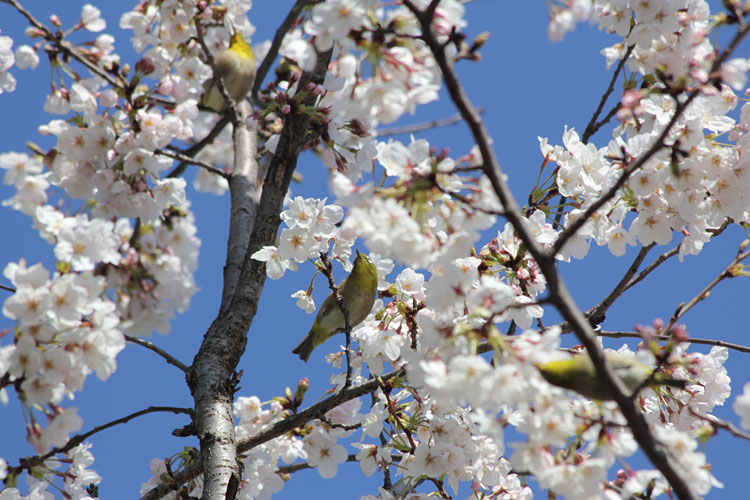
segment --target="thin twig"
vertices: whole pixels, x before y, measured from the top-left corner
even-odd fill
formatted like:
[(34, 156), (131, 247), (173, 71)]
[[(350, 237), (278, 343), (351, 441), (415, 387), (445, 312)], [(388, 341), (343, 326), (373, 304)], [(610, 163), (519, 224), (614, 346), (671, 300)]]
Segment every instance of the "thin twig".
[(598, 105), (583, 133), (582, 138), (582, 142), (585, 144), (598, 130), (601, 125), (597, 123), (598, 118), (601, 113), (606, 102), (614, 90), (614, 86), (625, 64), (634, 50), (635, 45), (634, 44), (627, 47), (627, 50), (619, 62), (614, 72), (606, 90), (602, 96)]
[(621, 103), (618, 102), (615, 106), (614, 105), (603, 119), (596, 123), (595, 128), (597, 131), (603, 126), (607, 124), (612, 118), (616, 116), (617, 112), (621, 109)]
[(326, 425), (330, 427), (349, 431), (351, 430), (355, 430), (361, 427), (362, 425), (361, 423), (349, 424), (342, 424), (333, 422), (324, 415), (323, 415), (318, 419)]
[[(447, 91), (469, 127), (482, 157), (486, 174), (495, 192), (507, 213), (506, 216), (531, 256), (535, 259), (547, 281), (550, 300), (573, 329), (590, 354), (593, 363), (603, 382), (613, 390), (613, 395), (635, 438), (648, 458), (664, 476), (678, 497), (683, 500), (697, 498), (690, 486), (674, 466), (662, 444), (656, 441), (643, 415), (629, 396), (623, 383), (615, 375), (596, 339), (596, 334), (576, 304), (558, 272), (554, 259), (555, 255), (566, 241), (558, 239), (553, 253), (543, 249), (531, 232), (507, 183), (502, 177), (502, 171), (494, 151), (490, 144), (489, 135), (481, 119), (476, 112), (459, 81), (452, 64), (445, 51), (446, 46), (438, 41), (432, 32), (433, 12), (438, 2), (434, 0), (424, 12), (410, 0), (402, 0), (402, 4), (412, 12), (421, 27), (421, 38), (430, 49), (442, 74)], [(576, 220), (561, 236), (566, 235), (568, 239), (585, 223), (589, 217), (615, 194), (615, 189), (605, 201), (598, 200), (601, 204), (594, 203), (584, 217)], [(635, 162), (630, 168), (637, 168), (640, 162)], [(741, 36), (731, 45), (735, 48)], [(627, 179), (619, 178), (622, 183)]]
[(603, 322), (607, 311), (615, 301), (618, 298), (627, 290), (627, 285), (635, 274), (650, 250), (654, 247), (653, 242), (652, 244), (641, 248), (636, 258), (618, 283), (608, 296), (604, 298), (600, 303), (584, 313), (589, 320), (593, 325), (597, 325)]
[(165, 351), (154, 344), (152, 342), (125, 334), (124, 337), (128, 341), (146, 348), (154, 352), (166, 360), (166, 362), (175, 366), (184, 372), (187, 372), (188, 366), (183, 363)]
[[(683, 342), (698, 344), (723, 347), (745, 353), (750, 353), (750, 346), (746, 346), (727, 342), (722, 340), (718, 340), (701, 338), (687, 338)], [(637, 332), (615, 331), (599, 331), (596, 333), (600, 336), (610, 338), (636, 338), (643, 339), (643, 335)], [(665, 341), (674, 340), (674, 337), (670, 335), (658, 334), (650, 337), (656, 339)]]
[[(613, 185), (602, 195), (591, 204), (580, 217), (576, 218), (573, 222), (560, 233), (552, 248), (552, 255), (557, 254), (567, 242), (571, 238), (581, 229), (596, 212), (612, 199), (633, 173), (654, 156), (657, 152), (666, 147), (670, 147), (665, 141), (675, 125), (690, 105), (702, 92), (702, 88), (695, 88), (683, 102), (675, 100), (675, 110), (673, 115), (651, 147), (634, 162), (625, 167), (621, 175)], [(740, 29), (726, 48), (714, 61), (710, 73), (711, 76), (720, 69), (723, 63), (737, 47), (750, 30), (750, 23)], [(713, 76), (711, 81), (707, 82), (707, 86), (721, 81)]]
[(750, 434), (741, 430), (730, 422), (722, 420), (712, 415), (705, 415), (698, 413), (692, 406), (687, 406), (690, 413), (711, 425), (714, 429), (719, 428), (726, 430), (736, 437), (738, 437), (746, 440), (750, 440)]
[[(208, 134), (202, 139), (184, 151), (172, 150), (188, 157), (194, 157), (206, 146), (212, 143), (215, 138), (222, 132), (224, 128), (230, 121), (228, 116), (223, 115)], [(166, 176), (168, 177), (176, 177), (182, 175), (189, 163), (182, 162)]]
[(669, 331), (676, 322), (693, 307), (702, 301), (708, 298), (710, 291), (722, 281), (727, 278), (735, 277), (731, 270), (750, 255), (750, 251), (746, 251), (738, 254), (732, 262), (702, 290), (697, 294), (686, 304), (680, 304), (676, 309), (674, 313), (668, 322), (661, 331), (662, 334)]
[(660, 265), (670, 258), (678, 254), (681, 243), (660, 255), (625, 285), (624, 291), (629, 289), (644, 279)]
[(501, 210), (490, 210), (478, 207), (473, 204), (472, 200), (458, 192), (451, 191), (447, 189), (442, 186), (436, 181), (435, 186), (438, 190), (444, 194), (453, 198), (465, 204), (470, 208), (475, 211), (484, 213), (488, 215), (499, 216), (504, 216), (505, 212)]
[(73, 45), (61, 38), (57, 38), (53, 32), (39, 21), (16, 0), (0, 0), (13, 6), (35, 27), (43, 33), (45, 40), (57, 47), (59, 51), (68, 55), (82, 64), (93, 73), (106, 81), (114, 87), (122, 89), (127, 85), (124, 82), (116, 80), (109, 74), (104, 71), (79, 52)]
[[(375, 137), (380, 138), (404, 134), (409, 134), (451, 125), (461, 122), (463, 119), (459, 113), (454, 116), (447, 118), (433, 120), (421, 123), (389, 128), (378, 131), (375, 135)], [(483, 107), (478, 107), (476, 111), (480, 114), (483, 114), (485, 110)]]
[[(395, 370), (380, 377), (371, 380), (361, 385), (348, 388), (338, 392), (332, 396), (319, 402), (308, 408), (274, 424), (270, 427), (237, 444), (237, 455), (245, 453), (260, 445), (305, 425), (314, 419), (318, 419), (332, 409), (346, 402), (377, 390), (384, 382), (403, 375), (403, 370)], [(182, 484), (200, 475), (203, 470), (202, 460), (175, 474), (174, 479), (177, 484)], [(149, 490), (140, 500), (157, 500), (172, 491), (171, 486), (161, 484)]]
[[(602, 96), (598, 105), (584, 131), (581, 139), (582, 143), (587, 144), (589, 139), (605, 124), (614, 116), (619, 108), (619, 103), (609, 112), (605, 118), (598, 122), (597, 120), (602, 111), (604, 105), (614, 90), (614, 85), (627, 60), (631, 55), (634, 45), (628, 47), (624, 56), (619, 62), (607, 88)], [(560, 227), (564, 211), (560, 210), (554, 220), (556, 226)], [(560, 195), (560, 206), (563, 206), (567, 200), (567, 196)]]
[(39, 466), (49, 459), (57, 454), (66, 452), (74, 448), (91, 436), (114, 426), (126, 423), (133, 419), (146, 414), (160, 412), (167, 412), (177, 414), (182, 414), (193, 415), (193, 410), (188, 408), (172, 407), (151, 406), (143, 410), (138, 411), (126, 416), (98, 426), (85, 433), (76, 435), (69, 439), (67, 443), (63, 446), (54, 448), (43, 455), (32, 457), (23, 458), (19, 460), (20, 465), (16, 467), (8, 467), (9, 473), (17, 473), (23, 470), (27, 470), (31, 473), (33, 468)]
[(13, 293), (17, 292), (15, 288), (0, 284), (0, 289)]
[[(302, 470), (314, 468), (314, 466), (312, 466), (307, 462), (302, 462), (280, 467), (276, 470), (276, 474), (288, 474), (296, 472)], [(355, 454), (350, 454), (345, 461), (345, 463), (358, 462), (358, 460)], [(391, 455), (392, 463), (398, 461), (403, 457), (395, 455)]]
[[(192, 164), (201, 167), (209, 172), (220, 176), (228, 180), (229, 176), (226, 172), (221, 169), (198, 160), (196, 160), (191, 157), (178, 152), (172, 152), (162, 149), (158, 149), (154, 153), (169, 157), (179, 161), (185, 164)], [(175, 177), (171, 175), (167, 177)]]

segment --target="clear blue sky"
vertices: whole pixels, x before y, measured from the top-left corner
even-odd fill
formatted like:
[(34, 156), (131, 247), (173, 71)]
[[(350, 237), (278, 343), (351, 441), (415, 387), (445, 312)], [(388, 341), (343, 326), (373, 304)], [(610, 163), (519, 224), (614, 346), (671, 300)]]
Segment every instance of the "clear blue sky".
[[(519, 201), (524, 202), (535, 180), (540, 160), (537, 136), (547, 136), (552, 144), (560, 143), (565, 124), (582, 132), (610, 78), (598, 50), (614, 40), (583, 24), (561, 43), (551, 44), (546, 39), (547, 16), (543, 2), (507, 2), (477, 0), (467, 5), (470, 35), (489, 30), (492, 34), (480, 63), (461, 63), (460, 72), (472, 102), (485, 108), (484, 118), (495, 142), (496, 150)], [(313, 318), (296, 307), (289, 294), (308, 285), (312, 270), (309, 265), (277, 282), (268, 280), (240, 367), (244, 372), (240, 396), (258, 395), (264, 401), (280, 394), (303, 377), (309, 377), (312, 385), (308, 398), (310, 404), (328, 388), (329, 368), (320, 355), (305, 364), (289, 352), (309, 328)], [(151, 405), (193, 406), (182, 374), (142, 348), (130, 345), (118, 356), (118, 370), (106, 383), (89, 376), (83, 391), (65, 405), (78, 406), (86, 429)], [(187, 423), (186, 417), (160, 414), (147, 416), (93, 437), (94, 469), (104, 477), (99, 489), (103, 498), (114, 500), (136, 497), (141, 482), (149, 479), (149, 459), (171, 455), (196, 440), (172, 438), (171, 431)], [(635, 323), (648, 324), (656, 317), (667, 319), (679, 303), (688, 300), (728, 264), (743, 236), (736, 228), (728, 231), (696, 257), (688, 257), (682, 265), (674, 259), (623, 297), (608, 313), (606, 329), (632, 329)], [(168, 336), (155, 335), (150, 339), (189, 365), (218, 307), (227, 234), (228, 198), (190, 192), (203, 247), (196, 279), (201, 291), (194, 297), (190, 310), (176, 319)], [(15, 93), (0, 95), (0, 114), (6, 120), (0, 139), (0, 151), (22, 151), (28, 139), (49, 147), (49, 138), (40, 137), (35, 129), (52, 118), (41, 111), (48, 90), (48, 67), (44, 61), (36, 71), (12, 70), (19, 83)], [(720, 286), (706, 302), (684, 317), (691, 335), (750, 344), (749, 326), (742, 312), (747, 307), (748, 281), (733, 280)], [(638, 251), (632, 247), (624, 258), (614, 258), (604, 249), (593, 248), (588, 259), (560, 266), (581, 308), (591, 307), (613, 287)], [(298, 472), (275, 498), (325, 495), (327, 499), (349, 499), (377, 491), (377, 479), (365, 479), (357, 464), (344, 464), (335, 480), (324, 482), (315, 470)], [(724, 490), (713, 490), (709, 498), (747, 498), (746, 466), (747, 444), (723, 433), (707, 445), (708, 460), (714, 464), (714, 474), (727, 485)], [(5, 243), (0, 246), (0, 266), (23, 257), (31, 264), (41, 261), (52, 270), (53, 253), (32, 228), (30, 219), (5, 207), (0, 208)], [(18, 457), (34, 454), (25, 442), (20, 406), (14, 401), (2, 408), (3, 436), (0, 455), (14, 465)], [(258, 29), (253, 41), (269, 40), (293, 1), (256, 1), (250, 19)], [(324, 197), (326, 172), (313, 156), (302, 157), (299, 168), (306, 182), (293, 185), (294, 195)], [(459, 125), (422, 134), (436, 148), (448, 147), (455, 158), (466, 152), (471, 144), (466, 128)], [(55, 8), (66, 28), (76, 22), (84, 1), (53, 2), (34, 0), (23, 4), (40, 19), (47, 19)], [(750, 376), (746, 355), (730, 352), (729, 368), (734, 393), (725, 407), (716, 410), (717, 416), (736, 422), (730, 403)], [(121, 8), (117, 2), (107, 2), (101, 7), (123, 61), (136, 62), (126, 33), (117, 28)], [(14, 47), (24, 43), (25, 20), (6, 4), (0, 4), (0, 30), (16, 40)], [(445, 93), (439, 101), (400, 121), (404, 124), (449, 116), (455, 113)], [(597, 146), (604, 146), (609, 138), (606, 131), (593, 138)], [(13, 195), (6, 186), (0, 186), (0, 199)], [(0, 330), (14, 326), (9, 320), (0, 318)], [(315, 294), (319, 304), (326, 292), (322, 285)], [(617, 348), (622, 342), (615, 340), (606, 344)], [(545, 323), (555, 322), (554, 316), (547, 315)]]

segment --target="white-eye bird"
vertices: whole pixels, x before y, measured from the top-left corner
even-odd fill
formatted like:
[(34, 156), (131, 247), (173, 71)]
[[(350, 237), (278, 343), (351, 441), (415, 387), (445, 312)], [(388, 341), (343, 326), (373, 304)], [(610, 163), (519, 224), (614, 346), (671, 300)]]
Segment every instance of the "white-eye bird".
[[(352, 328), (362, 322), (372, 310), (376, 298), (378, 275), (375, 265), (364, 255), (357, 251), (352, 270), (348, 277), (343, 280), (338, 289), (348, 315), (349, 324)], [(298, 355), (303, 361), (307, 361), (313, 349), (324, 342), (335, 333), (344, 332), (346, 328), (345, 317), (332, 291), (325, 300), (318, 311), (312, 327), (308, 334), (292, 352)]]
[[(252, 87), (256, 76), (255, 58), (251, 47), (244, 39), (242, 33), (236, 32), (231, 37), (229, 47), (220, 53), (215, 59), (216, 65), (228, 93), (236, 103), (240, 103), (245, 98)], [(215, 80), (211, 78), (204, 86), (203, 104), (217, 112), (221, 112), (226, 107), (226, 103)]]
[[(582, 352), (567, 359), (550, 361), (536, 365), (542, 376), (551, 384), (574, 391), (588, 398), (605, 401), (614, 399), (612, 390), (598, 375), (591, 359), (587, 352)], [(671, 378), (664, 374), (659, 372), (654, 373), (654, 369), (632, 357), (618, 353), (606, 352), (605, 357), (614, 372), (622, 381), (625, 387), (633, 394), (642, 387), (648, 380), (647, 387), (656, 387), (665, 385), (685, 389), (686, 381)]]

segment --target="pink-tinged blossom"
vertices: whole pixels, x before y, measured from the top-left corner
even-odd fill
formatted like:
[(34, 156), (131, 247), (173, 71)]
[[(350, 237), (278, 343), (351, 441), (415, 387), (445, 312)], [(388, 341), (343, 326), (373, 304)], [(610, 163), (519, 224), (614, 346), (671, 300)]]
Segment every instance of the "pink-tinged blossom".
[(318, 249), (308, 230), (302, 227), (284, 228), (280, 233), (278, 252), (280, 257), (284, 259), (290, 259), (299, 262), (304, 262), (309, 258), (313, 258), (317, 255)]
[(71, 408), (66, 408), (55, 416), (43, 431), (40, 441), (41, 448), (36, 451), (42, 453), (48, 450), (52, 447), (60, 447), (64, 445), (68, 442), (70, 433), (78, 431), (82, 428), (83, 420), (77, 415), (77, 408), (73, 407)]
[(43, 166), (38, 159), (30, 157), (24, 153), (9, 152), (0, 155), (0, 168), (6, 170), (3, 180), (4, 184), (18, 186), (22, 185), (27, 175), (36, 175), (42, 173)]
[(50, 187), (50, 183), (47, 179), (47, 173), (40, 175), (26, 175), (16, 186), (16, 194), (12, 197), (3, 201), (1, 205), (10, 207), (27, 215), (33, 215), (38, 207), (42, 205), (48, 200), (47, 191)]
[(274, 246), (266, 246), (255, 252), (251, 257), (255, 260), (266, 262), (266, 272), (269, 278), (276, 280), (282, 277), (285, 273), (287, 269), (296, 270), (297, 266), (293, 261), (283, 258), (279, 254), (278, 248)]
[(691, 478), (688, 485), (695, 495), (705, 496), (713, 488), (720, 488), (724, 486), (711, 473), (711, 467), (706, 461), (705, 453), (695, 450), (699, 447), (697, 441), (686, 433), (666, 426), (653, 427), (654, 437), (665, 446), (677, 472), (683, 477)]
[(310, 228), (317, 217), (318, 213), (315, 199), (312, 198), (304, 199), (298, 196), (289, 201), (289, 208), (281, 213), (280, 217), (289, 228), (293, 227)]
[(672, 237), (672, 229), (665, 215), (655, 213), (641, 212), (631, 225), (630, 230), (633, 235), (645, 246), (655, 243), (665, 245), (671, 241)]
[(740, 425), (745, 429), (750, 429), (750, 383), (746, 383), (743, 387), (743, 391), (742, 394), (736, 397), (732, 407), (735, 412), (741, 419)]
[(80, 83), (74, 83), (69, 90), (69, 100), (71, 109), (76, 112), (85, 114), (86, 118), (91, 118), (95, 115), (97, 107), (96, 100), (90, 90)]
[(48, 271), (39, 263), (35, 264), (31, 266), (27, 266), (25, 259), (20, 259), (18, 263), (8, 263), (3, 271), (3, 275), (13, 283), (17, 287), (24, 285), (35, 287), (39, 287), (46, 286), (49, 282), (50, 276)]
[(424, 300), (425, 296), (424, 291), (424, 286), (425, 278), (423, 274), (416, 272), (410, 268), (405, 268), (397, 277), (395, 282), (400, 292), (407, 296), (419, 301)]
[(222, 195), (227, 191), (229, 187), (227, 179), (221, 176), (204, 169), (198, 169), (193, 182), (193, 186), (196, 191), (210, 193), (218, 196)]
[(89, 468), (94, 462), (94, 455), (88, 450), (93, 446), (89, 443), (84, 443), (67, 452), (67, 457), (71, 460), (70, 465), (66, 473), (65, 490), (72, 498), (79, 498), (82, 500), (89, 496), (89, 489), (91, 485), (95, 485), (101, 483), (101, 478), (99, 474)]
[(310, 466), (317, 467), (318, 471), (322, 478), (327, 479), (333, 478), (337, 473), (338, 465), (345, 462), (348, 456), (346, 449), (341, 445), (337, 444), (337, 434), (327, 432), (320, 428), (316, 428), (309, 434), (304, 439), (305, 450), (307, 454), (307, 461)]
[(412, 141), (407, 147), (399, 141), (389, 140), (388, 143), (379, 143), (377, 160), (384, 166), (387, 175), (407, 179), (413, 175), (425, 175), (429, 173), (431, 168), (430, 151), (430, 145), (425, 139), (415, 140), (412, 137)]
[(80, 215), (77, 219), (71, 218), (70, 223), (63, 226), (60, 230), (54, 256), (59, 260), (70, 263), (72, 268), (77, 271), (93, 270), (96, 264), (100, 262), (116, 264), (120, 262), (121, 256), (118, 250), (120, 245), (119, 239), (113, 232), (114, 226), (112, 222), (96, 219), (90, 220)]
[(100, 32), (106, 28), (106, 21), (101, 18), (101, 13), (99, 9), (90, 4), (85, 4), (82, 9), (81, 18), (81, 25), (90, 32)]
[(392, 460), (389, 448), (360, 443), (352, 443), (352, 446), (359, 449), (356, 455), (356, 457), (360, 464), (363, 473), (369, 478), (378, 470), (389, 466)]
[(3, 306), (3, 314), (8, 318), (20, 321), (26, 324), (33, 324), (41, 322), (45, 320), (52, 301), (49, 290), (46, 286), (34, 288), (34, 287), (23, 285), (16, 288), (15, 293), (6, 299)]
[(14, 92), (16, 85), (16, 81), (12, 74), (8, 72), (15, 62), (15, 57), (13, 51), (12, 51), (13, 39), (7, 36), (0, 36), (0, 95), (4, 92)]
[(748, 60), (744, 58), (735, 58), (723, 63), (720, 69), (720, 74), (722, 82), (728, 85), (735, 90), (739, 91), (744, 90), (747, 80), (748, 64)]
[(36, 52), (33, 48), (27, 45), (22, 45), (16, 49), (15, 55), (16, 61), (16, 66), (21, 69), (35, 69), (39, 63), (39, 58)]
[(78, 325), (82, 315), (92, 312), (89, 308), (90, 299), (86, 289), (78, 283), (78, 275), (74, 274), (67, 274), (65, 275), (56, 276), (50, 288), (50, 306), (47, 314), (61, 329)]
[(306, 313), (310, 314), (316, 310), (316, 306), (312, 297), (307, 290), (299, 290), (292, 294), (291, 297), (297, 299), (296, 304), (299, 308), (303, 309)]

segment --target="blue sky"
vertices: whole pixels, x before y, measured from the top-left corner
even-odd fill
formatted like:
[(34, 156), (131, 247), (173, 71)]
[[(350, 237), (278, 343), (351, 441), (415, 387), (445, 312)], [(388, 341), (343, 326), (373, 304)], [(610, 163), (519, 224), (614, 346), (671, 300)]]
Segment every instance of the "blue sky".
[[(610, 78), (598, 51), (615, 40), (586, 25), (581, 25), (561, 43), (551, 44), (546, 37), (547, 14), (543, 2), (507, 2), (476, 0), (467, 4), (468, 34), (491, 31), (481, 63), (460, 63), (459, 72), (474, 104), (485, 108), (484, 116), (498, 155), (518, 199), (523, 203), (535, 181), (541, 159), (536, 136), (547, 136), (552, 144), (560, 143), (565, 124), (582, 132)], [(279, 281), (267, 280), (258, 314), (250, 330), (247, 350), (239, 366), (244, 372), (239, 396), (257, 395), (265, 402), (307, 376), (310, 380), (309, 404), (328, 389), (330, 370), (320, 354), (305, 364), (290, 352), (311, 325), (313, 317), (296, 307), (290, 294), (307, 286), (314, 269), (309, 264)], [(84, 388), (68, 406), (78, 406), (86, 429), (152, 405), (193, 406), (182, 373), (140, 347), (131, 345), (118, 356), (118, 371), (104, 383), (90, 376)], [(729, 263), (744, 235), (734, 227), (704, 249), (699, 257), (689, 257), (681, 265), (675, 258), (621, 298), (607, 315), (607, 330), (632, 329), (635, 324), (647, 324), (657, 317), (667, 320), (679, 303), (688, 300)], [(132, 498), (150, 475), (148, 464), (151, 457), (166, 457), (196, 441), (171, 437), (171, 430), (187, 424), (187, 418), (159, 413), (141, 418), (93, 437), (94, 469), (105, 478), (99, 488), (103, 499)], [(227, 231), (228, 198), (190, 192), (202, 246), (196, 280), (200, 289), (189, 311), (175, 319), (170, 335), (155, 335), (150, 339), (189, 365), (218, 308)], [(37, 127), (53, 118), (41, 110), (49, 88), (48, 67), (44, 61), (36, 71), (12, 70), (19, 83), (15, 93), (0, 95), (0, 112), (7, 122), (0, 137), (0, 152), (23, 151), (26, 140), (49, 146), (49, 139), (37, 135)], [(747, 306), (748, 282), (737, 279), (722, 284), (706, 301), (684, 317), (692, 336), (750, 344), (749, 326), (741, 311)], [(594, 306), (617, 282), (638, 251), (632, 247), (624, 257), (614, 258), (605, 249), (593, 248), (586, 260), (560, 265), (567, 283), (582, 309)], [(376, 491), (378, 478), (364, 479), (357, 464), (344, 464), (335, 480), (323, 481), (315, 470), (299, 471), (275, 498), (323, 495), (331, 499), (348, 499)], [(23, 257), (31, 264), (40, 261), (53, 269), (52, 249), (39, 238), (29, 218), (0, 206), (5, 245), (0, 245), (0, 266)], [(747, 498), (744, 476), (748, 444), (722, 433), (705, 448), (717, 478), (725, 483), (725, 490), (712, 490), (711, 498)], [(26, 443), (20, 406), (13, 402), (2, 408), (4, 429), (0, 455), (14, 465), (18, 457), (34, 454)], [(269, 40), (292, 1), (257, 2), (249, 17), (257, 29), (253, 41)], [(313, 156), (303, 155), (299, 168), (306, 181), (292, 186), (295, 195), (325, 197), (327, 172)], [(467, 130), (461, 124), (420, 134), (436, 148), (448, 147), (455, 158), (467, 152), (471, 144)], [(63, 3), (34, 0), (23, 4), (40, 19), (46, 20), (56, 7), (65, 28), (77, 21), (84, 1), (70, 0)], [(746, 355), (730, 351), (728, 366), (734, 395), (716, 415), (737, 423), (730, 404), (750, 377)], [(114, 1), (101, 6), (120, 55), (132, 64), (137, 60), (128, 42), (129, 34), (116, 28), (121, 10)], [(25, 20), (6, 4), (0, 4), (0, 30), (16, 40), (15, 46), (25, 43)], [(428, 105), (398, 123), (408, 124), (454, 115), (455, 111), (444, 92), (439, 102)], [(600, 147), (610, 138), (604, 130), (592, 139)], [(315, 298), (319, 304), (328, 291), (320, 283)], [(0, 199), (11, 197), (12, 191), (0, 185)], [(0, 329), (12, 328), (12, 321), (2, 318)], [(622, 342), (614, 339), (605, 345), (618, 348)], [(547, 315), (544, 322), (554, 323), (555, 315)], [(738, 55), (750, 56), (746, 45)]]

